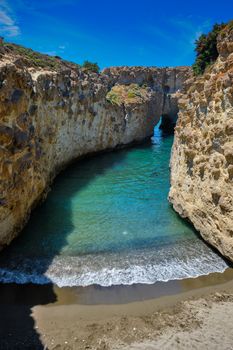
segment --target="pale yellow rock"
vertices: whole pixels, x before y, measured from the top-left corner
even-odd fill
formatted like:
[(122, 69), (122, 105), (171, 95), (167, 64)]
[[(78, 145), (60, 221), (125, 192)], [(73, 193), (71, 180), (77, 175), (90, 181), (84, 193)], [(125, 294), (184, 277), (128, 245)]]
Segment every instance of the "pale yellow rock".
[[(169, 114), (172, 119), (177, 110), (177, 99), (185, 80), (190, 77), (191, 71), (189, 67), (169, 68), (154, 68), (132, 67), (110, 68), (99, 74), (84, 72), (76, 66), (63, 61), (40, 58), (43, 64), (45, 59), (49, 63), (59, 65), (59, 70), (52, 67), (39, 68), (29, 59), (1, 47), (0, 72), (0, 246), (8, 245), (20, 231), (28, 220), (32, 209), (38, 202), (45, 197), (50, 184), (58, 172), (65, 166), (79, 157), (97, 152), (124, 146), (133, 142), (138, 142), (153, 134), (153, 129), (162, 114)], [(123, 85), (121, 91), (127, 91), (125, 85), (138, 84), (139, 96), (135, 97), (127, 94), (120, 105), (110, 102), (106, 97), (109, 92), (116, 84)]]
[(195, 80), (185, 95), (179, 102), (180, 109), (171, 159), (171, 186), (169, 198), (174, 208), (181, 216), (190, 220), (206, 241), (216, 248), (225, 256), (233, 261), (233, 30), (229, 28), (218, 37), (219, 58), (207, 73)]

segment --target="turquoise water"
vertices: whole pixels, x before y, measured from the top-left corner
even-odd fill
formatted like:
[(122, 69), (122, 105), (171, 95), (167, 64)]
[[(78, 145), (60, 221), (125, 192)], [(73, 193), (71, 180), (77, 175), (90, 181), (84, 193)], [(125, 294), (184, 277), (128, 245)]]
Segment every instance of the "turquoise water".
[(0, 261), (0, 281), (23, 283), (55, 283), (60, 286), (66, 286), (99, 284), (103, 286), (139, 283), (151, 283), (201, 275), (224, 270), (227, 266), (224, 260), (209, 248), (196, 234), (193, 228), (178, 216), (172, 209), (167, 200), (169, 188), (169, 160), (173, 136), (162, 136), (157, 127), (151, 142), (136, 147), (100, 155), (80, 162), (70, 167), (57, 178), (47, 199), (33, 214), (22, 235), (2, 255)]

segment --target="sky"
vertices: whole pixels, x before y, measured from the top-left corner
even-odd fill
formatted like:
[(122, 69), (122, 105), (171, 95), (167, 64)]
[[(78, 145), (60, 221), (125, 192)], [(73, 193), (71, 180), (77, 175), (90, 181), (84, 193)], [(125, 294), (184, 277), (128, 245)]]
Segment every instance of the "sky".
[(139, 1), (125, 0), (105, 0), (101, 1), (69, 0), (0, 0), (0, 35), (4, 37), (6, 41), (17, 43), (41, 52), (53, 55), (57, 55), (63, 58), (80, 64), (85, 60), (97, 62), (101, 68), (112, 66), (134, 65), (153, 66), (167, 66), (188, 65), (192, 64), (195, 58), (194, 46), (195, 40), (200, 34), (208, 32), (214, 23), (228, 21), (233, 18), (233, 0), (203, 0), (169, 1), (143, 0)]

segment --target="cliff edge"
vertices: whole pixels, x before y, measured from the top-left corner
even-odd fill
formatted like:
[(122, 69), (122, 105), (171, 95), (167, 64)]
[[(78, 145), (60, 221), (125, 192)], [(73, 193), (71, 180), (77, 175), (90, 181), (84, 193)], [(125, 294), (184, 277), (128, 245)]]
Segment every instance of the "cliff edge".
[(169, 195), (169, 199), (175, 209), (181, 216), (190, 220), (203, 238), (222, 253), (226, 257), (233, 261), (233, 85), (233, 25), (231, 21), (217, 38), (218, 59), (204, 74), (193, 81), (187, 92), (179, 101), (179, 115), (176, 128), (171, 160), (171, 187)]
[(130, 67), (109, 68), (99, 74), (85, 71), (78, 65), (64, 61), (59, 58), (40, 54), (17, 45), (0, 42), (0, 247), (9, 244), (25, 225), (30, 215), (32, 209), (39, 201), (45, 197), (51, 183), (58, 172), (70, 162), (89, 154), (119, 147), (142, 140), (152, 135), (154, 126), (158, 123), (161, 115), (167, 114), (172, 118), (177, 111), (177, 101), (182, 89), (183, 83), (191, 74), (190, 68), (186, 67), (170, 68), (158, 68)]

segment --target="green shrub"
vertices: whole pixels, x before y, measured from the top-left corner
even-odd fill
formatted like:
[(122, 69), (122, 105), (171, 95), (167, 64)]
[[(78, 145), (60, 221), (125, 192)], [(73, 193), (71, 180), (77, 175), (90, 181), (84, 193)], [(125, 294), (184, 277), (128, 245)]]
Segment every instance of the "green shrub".
[(133, 91), (129, 91), (127, 95), (128, 98), (135, 98), (137, 96)]
[(122, 100), (122, 96), (120, 92), (116, 91), (113, 89), (109, 91), (106, 96), (107, 101), (111, 103), (112, 105), (116, 105), (120, 106), (123, 102)]
[(45, 68), (45, 67), (54, 68), (58, 68), (59, 64), (60, 64), (59, 60), (52, 56), (51, 56), (34, 51), (33, 50), (16, 44), (10, 43), (4, 43), (4, 46), (9, 49), (13, 52), (25, 58), (32, 64), (35, 66)]
[(100, 69), (97, 63), (93, 63), (88, 61), (86, 61), (83, 63), (83, 67), (84, 71), (94, 72), (95, 73), (99, 73)]
[(206, 67), (215, 62), (218, 56), (217, 45), (217, 37), (220, 32), (226, 25), (226, 24), (221, 23), (223, 24), (216, 24), (214, 25), (212, 30), (207, 34), (203, 34), (197, 39), (195, 43), (196, 47), (195, 49), (196, 53), (196, 58), (195, 62), (192, 67), (195, 75), (199, 75), (204, 73)]
[(66, 61), (57, 56), (51, 56), (47, 54), (44, 54), (34, 51), (33, 50), (16, 44), (5, 42), (0, 38), (0, 46), (2, 46), (6, 48), (6, 50), (14, 55), (18, 55), (27, 60), (25, 64), (29, 66), (44, 68), (48, 68), (54, 70), (59, 70), (63, 68), (71, 67), (77, 69), (75, 68), (80, 67), (78, 64)]
[(147, 87), (141, 87), (137, 84), (131, 84), (129, 87), (128, 94), (128, 98), (131, 98), (142, 97), (142, 94)]
[(143, 88), (137, 84), (131, 84), (129, 85), (117, 85), (113, 86), (111, 90), (107, 93), (106, 97), (107, 101), (114, 105), (116, 105), (120, 106), (125, 103), (137, 103), (137, 102), (142, 100), (142, 99), (146, 98), (148, 92), (148, 88), (145, 84)]

